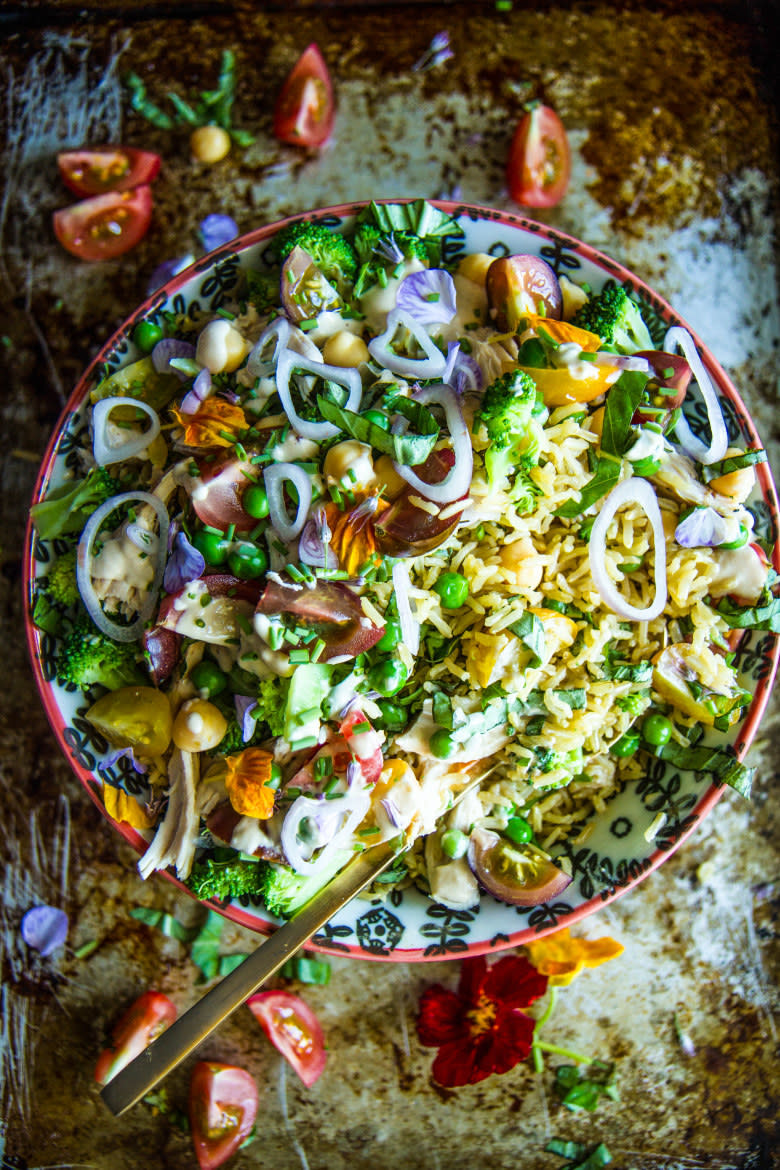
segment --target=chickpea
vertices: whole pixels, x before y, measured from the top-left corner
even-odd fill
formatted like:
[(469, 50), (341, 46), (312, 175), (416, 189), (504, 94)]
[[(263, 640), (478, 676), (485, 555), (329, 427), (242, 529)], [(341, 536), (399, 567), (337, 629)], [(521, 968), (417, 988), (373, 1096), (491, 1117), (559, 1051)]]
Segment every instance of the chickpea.
[(324, 363), (343, 368), (356, 367), (369, 359), (369, 351), (362, 338), (347, 330), (341, 330), (328, 337), (323, 350)]
[(543, 575), (543, 565), (530, 538), (524, 537), (502, 547), (499, 556), (500, 561), (503, 568), (513, 573), (516, 586), (534, 590), (539, 584)]
[(487, 271), (495, 257), (485, 253), (472, 253), (463, 257), (458, 264), (458, 274), (484, 287)]
[(377, 479), (374, 468), (370, 445), (354, 440), (348, 440), (337, 444), (328, 451), (323, 466), (323, 471), (326, 477), (346, 487), (354, 489), (363, 489), (373, 486)]
[(190, 147), (192, 156), (196, 161), (213, 164), (223, 159), (229, 152), (231, 148), (231, 140), (229, 135), (222, 127), (210, 125), (199, 127), (194, 130), (190, 137)]
[(205, 327), (198, 338), (196, 353), (196, 360), (213, 374), (234, 371), (240, 365), (249, 349), (249, 345), (240, 333), (227, 320), (220, 319), (209, 322)]
[(174, 744), (183, 751), (194, 752), (208, 751), (216, 747), (224, 736), (227, 729), (227, 721), (222, 713), (214, 704), (196, 697), (183, 703), (173, 722), (172, 736)]
[(395, 468), (389, 455), (382, 455), (375, 463), (374, 469), (377, 480), (382, 485), (381, 494), (383, 498), (391, 501), (397, 498), (407, 485)]
[[(734, 502), (741, 503), (748, 499), (755, 485), (756, 477), (754, 466), (749, 466), (715, 478), (710, 481), (709, 486), (713, 491), (728, 498)], [(725, 454), (725, 458), (743, 454), (742, 449), (729, 447)]]

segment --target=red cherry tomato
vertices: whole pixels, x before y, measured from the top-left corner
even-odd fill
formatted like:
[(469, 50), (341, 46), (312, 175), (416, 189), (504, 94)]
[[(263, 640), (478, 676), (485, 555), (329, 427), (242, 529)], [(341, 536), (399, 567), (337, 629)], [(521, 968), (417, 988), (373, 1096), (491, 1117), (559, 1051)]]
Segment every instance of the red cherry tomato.
[(284, 82), (275, 106), (273, 126), (274, 134), (280, 141), (296, 145), (316, 147), (323, 145), (331, 135), (335, 114), (335, 109), (331, 79), (325, 62), (317, 45), (313, 42), (305, 50)]
[(291, 993), (282, 991), (265, 991), (255, 995), (245, 1001), (271, 1042), (291, 1065), (305, 1085), (309, 1087), (315, 1082), (324, 1070), (326, 1059), (323, 1031), (319, 1022), (313, 1012), (301, 998)]
[(524, 115), (515, 132), (510, 148), (507, 166), (507, 181), (511, 198), (520, 205), (530, 207), (552, 207), (561, 200), (568, 186), (571, 168), (570, 147), (565, 129), (558, 115), (548, 105), (536, 104)]
[(93, 148), (63, 152), (56, 157), (63, 183), (77, 195), (83, 197), (97, 195), (112, 191), (123, 191), (154, 180), (159, 172), (161, 161), (160, 156), (154, 153), (130, 147), (116, 146), (101, 146)]
[(234, 1153), (250, 1134), (255, 1122), (258, 1106), (258, 1089), (251, 1074), (240, 1068), (215, 1062), (202, 1061), (194, 1067), (190, 1084), (189, 1113), (194, 1147), (200, 1170), (216, 1170)]
[(145, 235), (151, 221), (152, 209), (151, 188), (147, 185), (140, 185), (129, 191), (116, 191), (91, 197), (54, 213), (53, 219), (55, 234), (64, 248), (80, 259), (94, 261), (118, 257), (133, 248)]
[(136, 1000), (117, 1022), (112, 1031), (112, 1045), (100, 1054), (95, 1068), (94, 1079), (99, 1084), (104, 1085), (137, 1056), (176, 1019), (177, 1010), (174, 1004), (164, 995), (155, 991), (147, 991)]

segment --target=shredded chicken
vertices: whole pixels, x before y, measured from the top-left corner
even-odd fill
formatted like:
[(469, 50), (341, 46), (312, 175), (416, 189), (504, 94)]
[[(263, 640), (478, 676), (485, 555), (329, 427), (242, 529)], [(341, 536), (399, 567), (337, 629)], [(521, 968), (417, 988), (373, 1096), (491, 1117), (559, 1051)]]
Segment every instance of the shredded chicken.
[(179, 879), (188, 877), (192, 867), (199, 828), (199, 818), (196, 808), (196, 789), (198, 777), (197, 756), (175, 748), (168, 764), (169, 788), (166, 814), (149, 846), (138, 864), (139, 873), (145, 880), (152, 872), (174, 865)]

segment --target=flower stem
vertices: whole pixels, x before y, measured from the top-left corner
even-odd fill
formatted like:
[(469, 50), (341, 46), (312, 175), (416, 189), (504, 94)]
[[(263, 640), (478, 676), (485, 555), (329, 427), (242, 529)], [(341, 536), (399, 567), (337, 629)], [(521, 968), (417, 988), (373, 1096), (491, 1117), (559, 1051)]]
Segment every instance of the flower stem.
[(567, 1057), (579, 1063), (585, 1064), (589, 1064), (593, 1063), (593, 1059), (589, 1057), (558, 1046), (534, 1039), (532, 1042), (532, 1050), (540, 1050), (544, 1052)]
[(535, 1035), (539, 1033), (543, 1026), (549, 1019), (554, 1009), (556, 1002), (556, 992), (557, 990), (555, 986), (550, 986), (548, 1003), (543, 1013), (536, 1022)]

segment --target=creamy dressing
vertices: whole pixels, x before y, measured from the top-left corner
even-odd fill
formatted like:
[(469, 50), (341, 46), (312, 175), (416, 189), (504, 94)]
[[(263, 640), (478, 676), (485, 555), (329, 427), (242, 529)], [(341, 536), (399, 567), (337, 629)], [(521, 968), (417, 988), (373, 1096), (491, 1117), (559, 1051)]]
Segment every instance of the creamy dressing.
[(768, 567), (752, 546), (747, 544), (740, 548), (733, 550), (713, 549), (716, 561), (716, 571), (711, 580), (711, 592), (717, 597), (732, 594), (749, 603), (756, 603), (766, 583), (768, 575)]
[(663, 434), (648, 428), (642, 428), (636, 441), (626, 453), (625, 457), (632, 462), (636, 462), (646, 458), (662, 461), (665, 453), (665, 442)]
[(489, 324), (487, 295), (484, 286), (457, 273), (453, 277), (456, 293), (456, 312), (450, 323), (430, 325), (428, 329), (432, 335), (441, 336), (444, 341), (456, 340), (464, 335), (468, 336), (474, 330), (474, 326), (482, 327)]
[(383, 287), (376, 283), (360, 300), (360, 307), (365, 316), (364, 325), (374, 334), (380, 334), (385, 331), (387, 316), (396, 306), (397, 293), (402, 280), (413, 273), (422, 271), (426, 268), (418, 258), (414, 257), (404, 261), (399, 276), (389, 278), (387, 285)]

